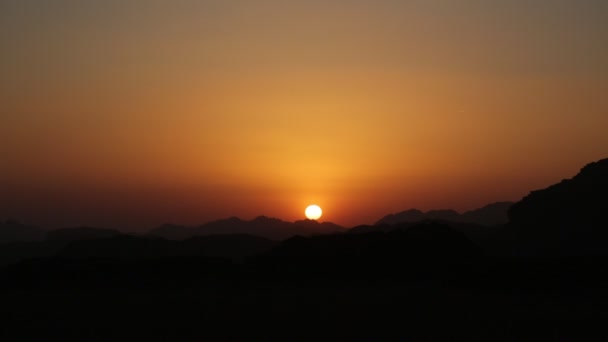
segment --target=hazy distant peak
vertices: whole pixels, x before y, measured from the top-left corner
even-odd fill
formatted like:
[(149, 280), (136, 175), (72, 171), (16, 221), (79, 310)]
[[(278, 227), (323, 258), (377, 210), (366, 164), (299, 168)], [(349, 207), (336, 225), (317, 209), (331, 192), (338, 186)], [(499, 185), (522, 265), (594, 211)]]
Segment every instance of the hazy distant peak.
[(90, 227), (77, 227), (75, 228), (66, 228), (49, 231), (46, 235), (46, 241), (60, 241), (64, 242), (93, 239), (108, 238), (118, 236), (123, 234), (117, 230), (111, 229), (100, 228)]
[(425, 212), (415, 209), (411, 209), (395, 214), (391, 214), (386, 216), (377, 222), (376, 225), (388, 224), (390, 225), (408, 222), (418, 222), (426, 220), (435, 220), (468, 223), (472, 223), (489, 226), (494, 225), (504, 224), (508, 222), (508, 210), (513, 203), (511, 202), (496, 202), (474, 210), (468, 211), (462, 214), (454, 210), (448, 209), (432, 210)]
[(235, 216), (232, 216), (232, 217), (221, 219), (220, 219), (206, 223), (201, 226), (203, 226), (207, 224), (218, 223), (241, 223), (245, 221), (240, 218)]
[(46, 232), (42, 229), (37, 227), (26, 225), (11, 219), (4, 220), (4, 222), (0, 221), (0, 243), (7, 242), (26, 241), (30, 241), (39, 240), (43, 239)]
[(283, 221), (277, 218), (274, 218), (262, 215), (257, 217), (253, 220), (250, 222), (265, 223), (276, 223), (283, 222)]
[(169, 239), (184, 239), (196, 236), (225, 235), (244, 234), (257, 236), (277, 240), (282, 240), (295, 235), (307, 235), (327, 234), (344, 231), (344, 228), (335, 224), (326, 222), (321, 223), (316, 221), (308, 220), (304, 220), (293, 222), (289, 222), (276, 218), (265, 216), (258, 216), (252, 220), (248, 221), (235, 217), (209, 222), (200, 226), (191, 228), (178, 226), (172, 227), (161, 227), (150, 231), (149, 235), (165, 237)]
[(293, 223), (298, 224), (307, 224), (318, 225), (322, 224), (320, 222), (316, 220), (305, 219), (303, 220), (298, 220)]

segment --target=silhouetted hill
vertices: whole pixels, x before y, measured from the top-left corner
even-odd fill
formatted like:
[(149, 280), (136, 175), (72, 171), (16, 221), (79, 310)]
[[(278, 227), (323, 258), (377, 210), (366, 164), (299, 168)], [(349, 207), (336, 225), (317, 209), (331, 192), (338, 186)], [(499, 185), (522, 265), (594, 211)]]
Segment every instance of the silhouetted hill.
[(453, 210), (432, 210), (427, 212), (423, 212), (416, 209), (412, 209), (395, 214), (387, 215), (376, 223), (377, 225), (386, 224), (393, 225), (398, 223), (411, 222), (420, 222), (426, 220), (434, 220), (455, 222), (470, 223), (489, 226), (504, 224), (508, 223), (508, 210), (513, 203), (509, 202), (499, 202), (490, 204), (481, 208), (466, 212), (461, 214)]
[(153, 229), (148, 232), (148, 235), (158, 237), (174, 240), (182, 240), (193, 236), (193, 227), (189, 227), (185, 226), (170, 224), (165, 224), (161, 226)]
[(329, 234), (346, 230), (344, 228), (332, 223), (305, 220), (293, 222), (288, 222), (273, 218), (261, 216), (249, 221), (245, 221), (235, 217), (211, 222), (200, 226), (191, 228), (180, 226), (167, 225), (151, 230), (148, 235), (172, 239), (183, 239), (197, 236), (242, 234), (253, 235), (270, 239), (281, 240), (297, 235), (306, 235)]
[(388, 224), (366, 225), (362, 225), (351, 228), (347, 233), (354, 234), (362, 234), (376, 232), (391, 232), (397, 230), (405, 230), (418, 225), (422, 223), (429, 223), (433, 222), (435, 223), (439, 223), (439, 221), (427, 220), (411, 222), (403, 222), (396, 224)]
[(292, 272), (325, 272), (329, 274), (356, 273), (361, 276), (371, 278), (371, 274), (382, 273), (382, 274), (401, 273), (408, 274), (408, 269), (422, 269), (431, 271), (430, 267), (436, 270), (444, 266), (473, 259), (482, 255), (482, 251), (463, 234), (452, 229), (447, 225), (429, 222), (415, 225), (406, 229), (399, 229), (386, 232), (379, 231), (362, 234), (339, 234), (304, 237), (298, 236), (287, 240), (267, 254), (260, 258), (265, 264), (279, 267), (272, 271)]
[(101, 228), (83, 227), (79, 227), (77, 228), (66, 228), (55, 230), (49, 231), (46, 235), (46, 241), (50, 241), (67, 243), (67, 242), (83, 240), (88, 240), (112, 237), (123, 234), (117, 230)]
[(43, 229), (36, 227), (22, 224), (18, 222), (10, 220), (6, 220), (8, 221), (0, 222), (0, 243), (15, 242), (34, 241), (38, 241), (43, 239), (46, 233)]
[(504, 225), (487, 226), (471, 223), (456, 222), (439, 220), (424, 220), (420, 222), (404, 222), (391, 225), (387, 224), (371, 225), (363, 225), (352, 228), (347, 232), (350, 234), (362, 234), (374, 232), (390, 232), (398, 230), (406, 230), (418, 226), (423, 223), (428, 225), (431, 224), (438, 224), (448, 226), (453, 230), (464, 234), (469, 239), (484, 250), (485, 253), (491, 255), (501, 255), (510, 254), (511, 248), (504, 245)]
[(518, 253), (537, 255), (571, 255), (608, 254), (608, 158), (585, 166), (576, 176), (542, 190), (534, 191), (519, 202), (512, 206), (509, 212), (510, 224), (516, 235)]
[(229, 235), (198, 237), (180, 241), (167, 240), (162, 238), (138, 237), (127, 235), (122, 235), (101, 239), (76, 241), (69, 244), (55, 255), (59, 258), (82, 258), (130, 260), (135, 259), (151, 259), (195, 257), (211, 257), (230, 258), (239, 260), (250, 256), (268, 251), (277, 244), (274, 241), (255, 236), (243, 235)]
[(196, 250), (200, 249), (205, 250), (205, 256), (230, 258), (240, 260), (252, 256), (267, 252), (278, 244), (276, 241), (257, 236), (241, 234), (236, 234), (232, 235), (215, 235), (190, 238), (182, 242), (181, 248), (188, 250)]
[(487, 226), (502, 225), (508, 223), (508, 211), (510, 207), (515, 203), (512, 202), (496, 202), (474, 210), (468, 211), (462, 214), (463, 219), (461, 222), (469, 223), (473, 223)]
[(49, 231), (41, 231), (35, 235), (29, 237), (36, 236), (38, 240), (4, 243), (0, 245), (0, 266), (12, 264), (24, 260), (43, 257), (50, 257), (70, 243), (75, 241), (105, 238), (122, 234), (116, 230), (96, 228), (81, 227), (79, 228), (68, 228)]
[(53, 255), (63, 247), (64, 243), (44, 241), (28, 241), (26, 242), (20, 242), (4, 243), (0, 245), (0, 267), (16, 263), (21, 261), (34, 258), (49, 257)]

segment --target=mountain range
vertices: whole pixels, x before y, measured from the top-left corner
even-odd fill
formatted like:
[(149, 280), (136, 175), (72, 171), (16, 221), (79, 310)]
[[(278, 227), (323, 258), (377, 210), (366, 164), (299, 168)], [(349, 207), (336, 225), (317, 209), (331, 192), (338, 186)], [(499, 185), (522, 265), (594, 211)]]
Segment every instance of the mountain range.
[(509, 226), (516, 236), (517, 252), (526, 255), (583, 255), (608, 254), (608, 158), (587, 165), (576, 175), (570, 179), (566, 179), (545, 189), (534, 191), (510, 208), (509, 213)]
[(389, 224), (395, 224), (409, 222), (418, 222), (428, 220), (434, 220), (464, 223), (472, 223), (487, 226), (491, 226), (505, 224), (508, 222), (508, 210), (513, 204), (513, 202), (496, 202), (485, 206), (481, 208), (465, 212), (461, 214), (453, 210), (433, 210), (425, 212), (416, 209), (412, 209), (395, 214), (388, 215), (377, 221), (376, 225)]
[[(151, 230), (139, 238), (147, 239), (149, 246), (167, 244), (154, 239), (183, 240), (206, 236), (254, 236), (267, 240), (281, 241), (296, 236), (309, 237), (319, 235), (361, 234), (375, 232), (390, 232), (396, 230), (405, 230), (419, 226), (420, 222), (433, 222), (445, 224), (455, 231), (462, 233), (479, 246), (488, 251), (501, 250), (508, 254), (531, 255), (608, 255), (608, 158), (586, 165), (577, 175), (545, 189), (533, 191), (517, 203), (499, 202), (461, 214), (452, 210), (437, 210), (426, 212), (413, 209), (385, 216), (374, 225), (360, 226), (348, 229), (332, 223), (307, 220), (289, 222), (263, 216), (247, 221), (235, 217), (211, 222), (195, 227), (165, 225)], [(123, 236), (121, 232), (109, 229), (81, 227), (49, 231), (11, 221), (0, 222), (0, 241), (2, 248), (0, 255), (0, 264), (22, 258), (45, 256), (82, 241), (110, 239)], [(86, 247), (70, 247), (74, 251), (79, 249), (79, 255), (96, 248), (94, 242)], [(205, 241), (205, 250), (213, 247), (209, 241), (222, 241), (214, 238)], [(234, 237), (233, 241), (247, 240)]]
[(7, 220), (3, 222), (0, 221), (0, 243), (14, 242), (31, 241), (38, 241), (43, 240), (46, 234), (46, 231), (40, 228), (33, 226), (22, 224), (13, 220)]
[(55, 255), (61, 258), (85, 258), (131, 260), (173, 258), (205, 257), (220, 258), (239, 260), (268, 251), (278, 243), (258, 236), (236, 235), (216, 235), (195, 237), (177, 241), (159, 238), (124, 235), (119, 235), (107, 238), (76, 241), (69, 243)]
[(164, 225), (148, 232), (148, 236), (153, 236), (176, 240), (199, 236), (237, 234), (245, 234), (254, 235), (270, 239), (281, 240), (297, 235), (302, 235), (331, 234), (345, 231), (345, 228), (335, 224), (327, 222), (319, 222), (311, 220), (304, 220), (293, 222), (283, 221), (279, 219), (261, 216), (249, 221), (246, 221), (236, 217), (210, 222), (197, 227), (191, 227), (171, 225)]

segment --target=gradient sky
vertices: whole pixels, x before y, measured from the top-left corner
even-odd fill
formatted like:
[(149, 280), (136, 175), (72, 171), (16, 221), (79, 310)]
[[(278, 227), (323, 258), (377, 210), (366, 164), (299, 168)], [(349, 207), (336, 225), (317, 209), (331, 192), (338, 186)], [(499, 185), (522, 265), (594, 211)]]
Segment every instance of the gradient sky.
[(50, 227), (86, 224), (138, 229), (168, 222), (192, 224), (235, 215), (248, 219), (261, 214), (289, 220), (302, 219), (305, 206), (315, 202), (325, 209), (325, 220), (347, 225), (373, 222), (386, 214), (412, 207), (470, 209), (498, 200), (518, 200), (530, 191), (572, 176), (586, 163), (608, 156), (608, 4), (605, 0), (309, 0), (305, 1), (53, 0), (0, 0), (0, 216)]

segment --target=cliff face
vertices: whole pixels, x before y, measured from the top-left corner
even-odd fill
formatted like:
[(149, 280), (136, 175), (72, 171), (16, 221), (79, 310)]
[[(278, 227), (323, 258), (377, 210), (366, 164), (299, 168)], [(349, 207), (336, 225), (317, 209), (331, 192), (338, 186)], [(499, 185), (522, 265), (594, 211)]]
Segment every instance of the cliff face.
[(542, 190), (534, 191), (519, 202), (513, 205), (509, 211), (510, 224), (517, 231), (517, 239), (524, 252), (536, 250), (541, 254), (578, 255), (597, 254), (608, 254), (608, 158), (585, 166), (578, 175)]

